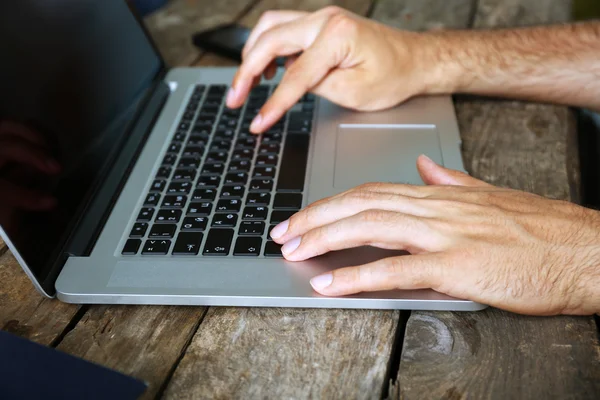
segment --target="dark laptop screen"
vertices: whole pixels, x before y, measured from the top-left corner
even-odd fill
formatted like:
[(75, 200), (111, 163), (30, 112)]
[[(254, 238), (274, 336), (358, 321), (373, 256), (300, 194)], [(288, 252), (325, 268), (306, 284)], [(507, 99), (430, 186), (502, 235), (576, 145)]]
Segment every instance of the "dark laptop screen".
[(65, 243), (90, 193), (127, 135), (129, 124), (140, 102), (162, 69), (162, 62), (124, 0), (0, 0), (0, 226), (34, 273), (38, 281), (43, 281), (49, 272), (49, 263), (59, 255), (58, 251)]

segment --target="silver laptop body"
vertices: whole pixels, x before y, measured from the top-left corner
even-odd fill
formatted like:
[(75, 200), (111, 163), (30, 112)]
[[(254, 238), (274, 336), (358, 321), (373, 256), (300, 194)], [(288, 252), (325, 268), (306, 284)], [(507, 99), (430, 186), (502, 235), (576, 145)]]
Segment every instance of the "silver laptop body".
[[(376, 292), (335, 298), (318, 295), (309, 284), (310, 277), (336, 268), (364, 263), (402, 253), (366, 247), (332, 253), (304, 262), (289, 262), (280, 257), (265, 256), (274, 200), (287, 142), (293, 143), (287, 130), (291, 122), (285, 122), (272, 190), (262, 191), (271, 195), (270, 203), (263, 207), (265, 228), (262, 235), (253, 235), (253, 248), (242, 249), (245, 255), (234, 255), (242, 226), (246, 219), (245, 208), (251, 191), (247, 188), (238, 200), (242, 206), (232, 219), (236, 221), (227, 229), (234, 234), (227, 249), (209, 240), (211, 232), (222, 228), (214, 223), (219, 212), (217, 205), (225, 189), (224, 178), (213, 191), (216, 196), (209, 211), (201, 218), (207, 226), (194, 230), (203, 237), (190, 251), (192, 255), (173, 255), (176, 239), (193, 220), (185, 220), (191, 204), (191, 191), (179, 209), (182, 213), (171, 220), (177, 229), (169, 238), (149, 236), (153, 226), (157, 224), (158, 213), (172, 179), (167, 181), (159, 193), (161, 197), (141, 236), (135, 253), (123, 254), (131, 235), (159, 174), (176, 134), (181, 132), (181, 121), (193, 96), (203, 106), (211, 87), (231, 84), (235, 68), (176, 68), (161, 77), (164, 101), (154, 100), (153, 114), (141, 109), (138, 115), (139, 124), (150, 127), (149, 132), (139, 144), (137, 159), (119, 174), (123, 180), (106, 179), (70, 235), (73, 247), (88, 250), (61, 256), (61, 268), (54, 285), (58, 299), (71, 303), (162, 304), (236, 306), (354, 308), (436, 310), (481, 310), (485, 305), (453, 298), (430, 290)], [(358, 113), (341, 108), (323, 99), (312, 102), (311, 127), (302, 140), (308, 147), (303, 189), (300, 193), (302, 207), (324, 197), (333, 195), (365, 182), (375, 181), (422, 184), (415, 166), (416, 158), (423, 153), (446, 167), (463, 170), (460, 151), (460, 138), (451, 99), (446, 96), (413, 99), (393, 109), (370, 113)], [(2, 229), (0, 233), (38, 289), (48, 297), (54, 294), (40, 284), (6, 231)], [(105, 217), (95, 210), (94, 201), (112, 192), (111, 208)], [(88, 231), (94, 223), (96, 233), (90, 243), (87, 235), (77, 233)], [(271, 92), (281, 76), (281, 70), (275, 80), (263, 83)], [(241, 122), (235, 128), (234, 144), (242, 130)], [(167, 246), (166, 255), (149, 252)], [(233, 159), (231, 153), (225, 165), (224, 175)], [(219, 116), (226, 111), (222, 103), (218, 110)], [(201, 171), (205, 165), (203, 158), (196, 171)], [(181, 149), (174, 163), (182, 161)], [(118, 156), (113, 165), (120, 164)], [(290, 112), (301, 110), (300, 105)]]

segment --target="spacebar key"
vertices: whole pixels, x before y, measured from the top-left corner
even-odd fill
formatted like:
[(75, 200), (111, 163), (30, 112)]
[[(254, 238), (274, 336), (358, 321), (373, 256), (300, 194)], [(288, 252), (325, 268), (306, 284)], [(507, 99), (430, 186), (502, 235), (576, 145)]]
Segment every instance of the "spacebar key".
[(309, 135), (288, 134), (286, 138), (282, 156), (280, 169), (277, 186), (277, 191), (286, 192), (302, 192), (304, 188), (305, 175), (306, 171), (309, 145)]

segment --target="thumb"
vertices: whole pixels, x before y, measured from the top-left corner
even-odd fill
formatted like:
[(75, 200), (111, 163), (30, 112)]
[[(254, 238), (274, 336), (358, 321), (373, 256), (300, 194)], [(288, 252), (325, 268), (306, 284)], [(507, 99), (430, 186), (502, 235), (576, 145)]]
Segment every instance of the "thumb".
[(428, 157), (422, 154), (417, 160), (417, 168), (419, 173), (426, 185), (445, 185), (466, 186), (481, 187), (490, 186), (489, 184), (472, 177), (465, 173), (459, 171), (448, 169), (437, 164)]

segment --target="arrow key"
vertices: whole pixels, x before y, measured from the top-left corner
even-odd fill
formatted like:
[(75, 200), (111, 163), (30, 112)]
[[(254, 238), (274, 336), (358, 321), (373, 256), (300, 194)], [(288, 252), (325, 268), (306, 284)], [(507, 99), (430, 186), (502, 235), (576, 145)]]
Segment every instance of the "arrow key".
[(258, 237), (239, 237), (236, 242), (234, 250), (234, 256), (259, 256), (262, 246), (262, 238)]

